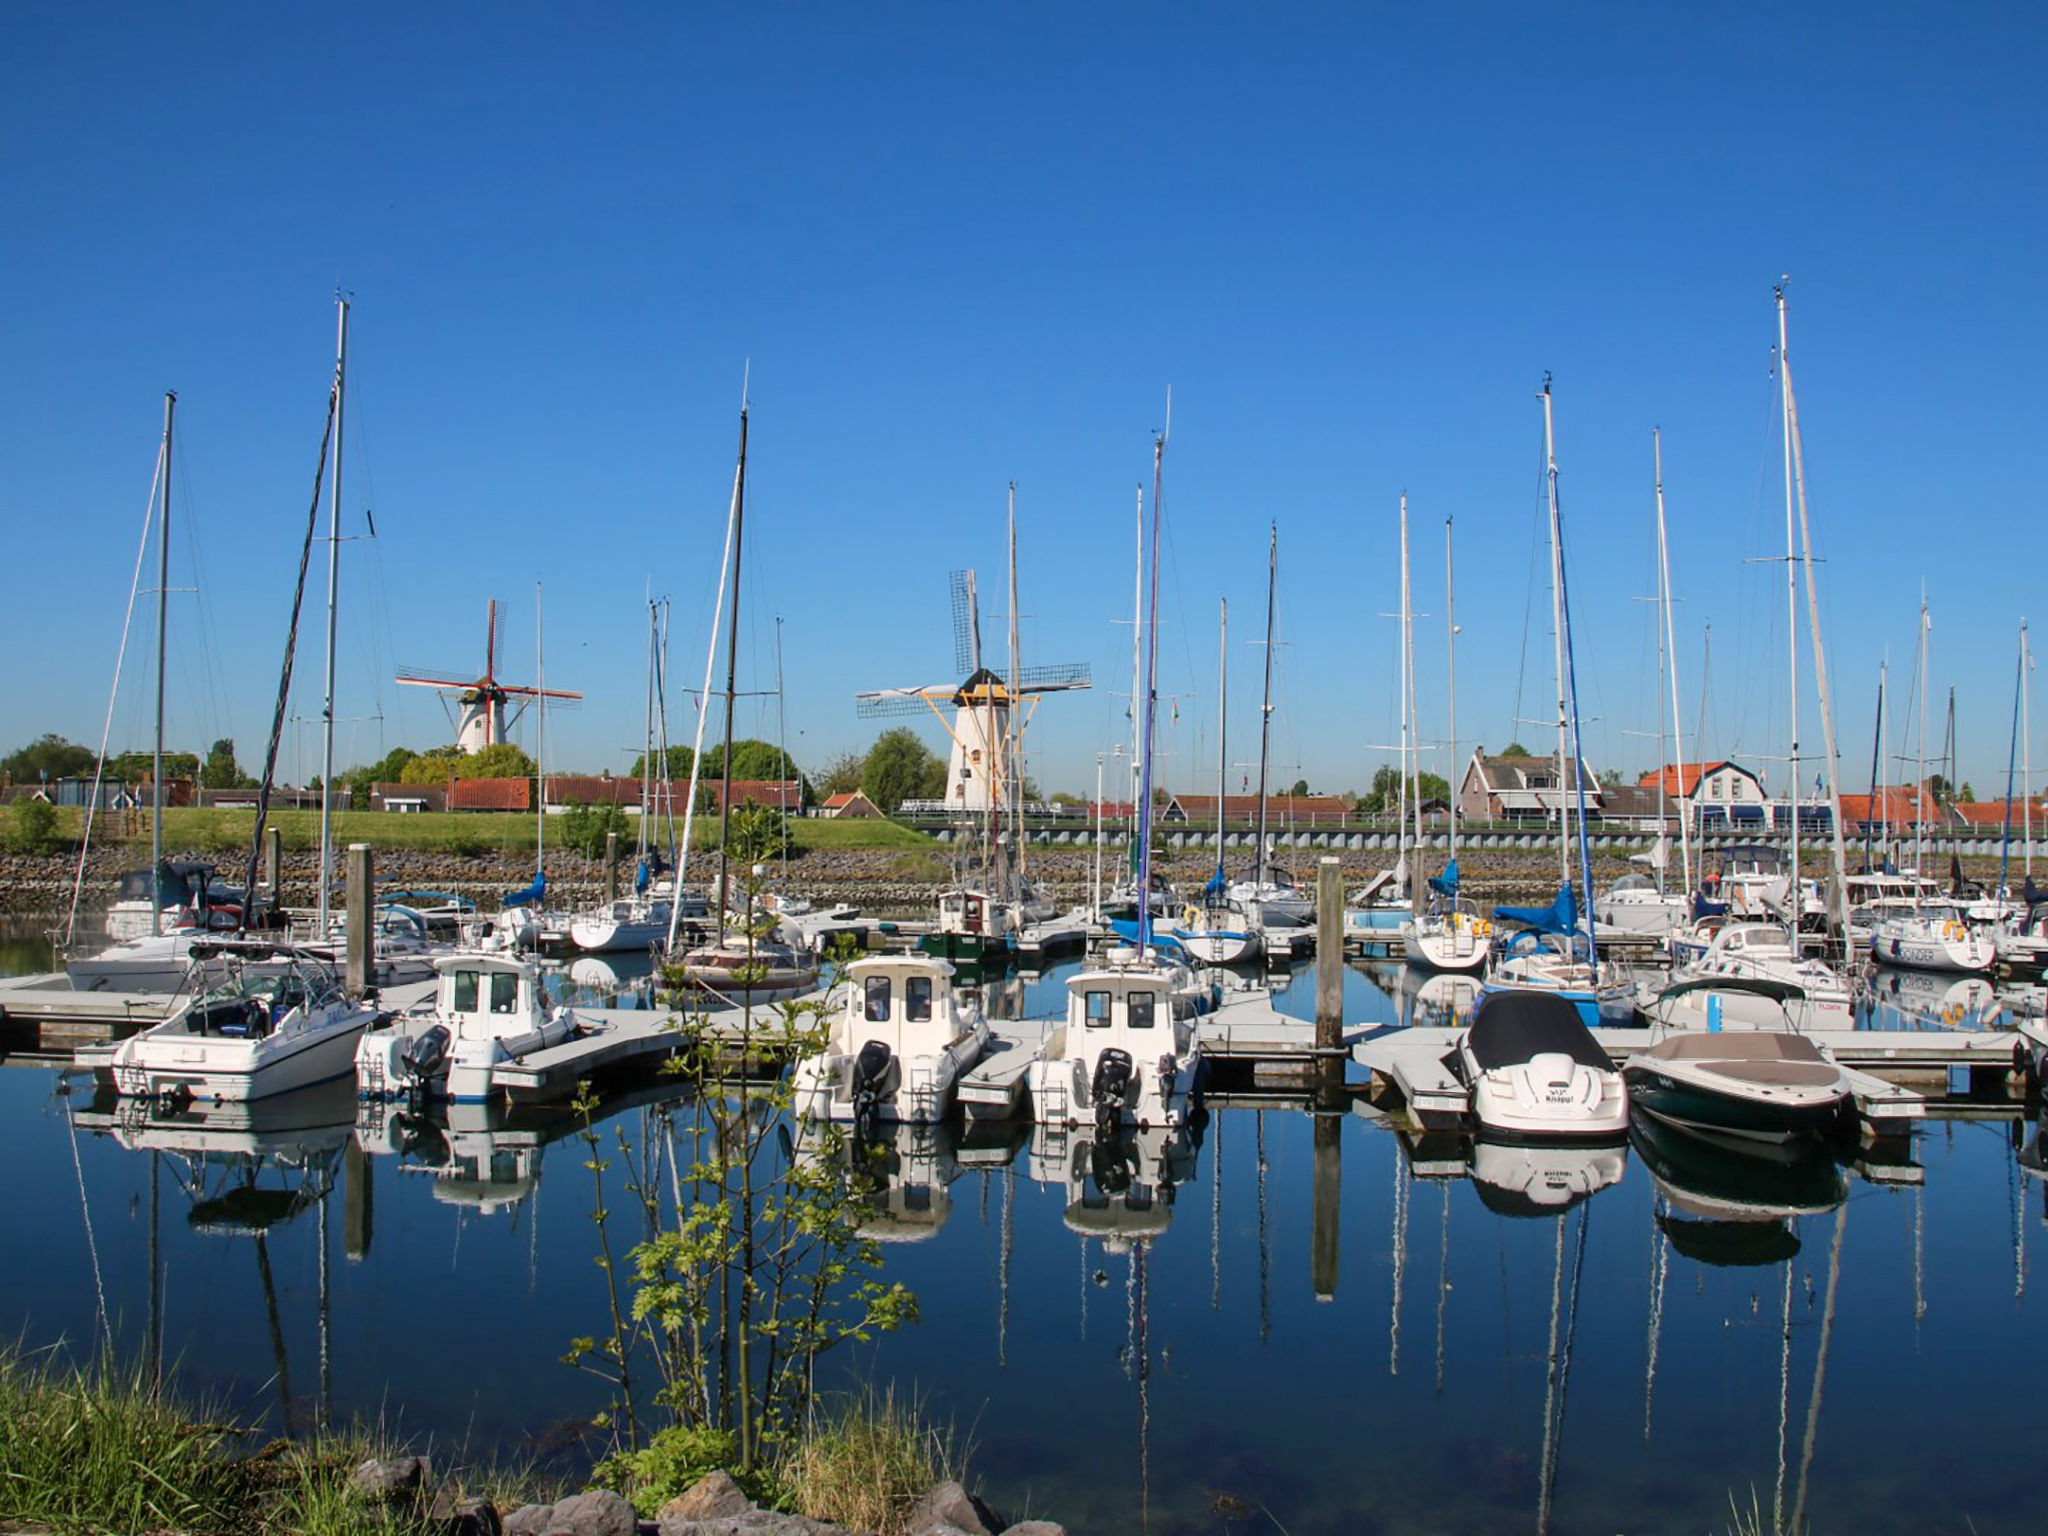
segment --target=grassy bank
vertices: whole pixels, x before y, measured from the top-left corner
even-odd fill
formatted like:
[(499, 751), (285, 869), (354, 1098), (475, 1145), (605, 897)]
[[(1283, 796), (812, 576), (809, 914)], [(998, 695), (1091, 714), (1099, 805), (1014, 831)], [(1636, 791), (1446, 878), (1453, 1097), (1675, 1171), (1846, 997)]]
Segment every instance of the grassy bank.
[[(208, 1404), (183, 1401), (136, 1370), (104, 1365), (79, 1369), (53, 1356), (0, 1348), (0, 1531), (18, 1523), (63, 1532), (136, 1536), (157, 1531), (227, 1536), (388, 1536), (441, 1530), (431, 1497), (384, 1507), (367, 1502), (349, 1487), (351, 1475), (365, 1462), (424, 1452), (358, 1429), (263, 1444)], [(894, 1536), (923, 1493), (961, 1470), (950, 1432), (933, 1429), (892, 1396), (847, 1398), (816, 1416), (807, 1435), (747, 1486), (762, 1505), (798, 1511), (812, 1518)], [(615, 1457), (597, 1469), (596, 1482), (625, 1494), (646, 1517), (723, 1462), (717, 1435), (670, 1430), (640, 1452)], [(487, 1498), (501, 1511), (573, 1492), (524, 1467), (448, 1467), (437, 1453), (430, 1485), (444, 1511), (458, 1501)]]
[[(339, 846), (361, 841), (381, 850), (411, 850), (460, 856), (493, 856), (525, 853), (534, 846), (535, 818), (527, 813), (390, 813), (374, 811), (343, 811), (333, 815), (333, 836)], [(935, 846), (929, 837), (889, 821), (792, 817), (788, 824), (798, 849), (929, 849)], [(217, 854), (247, 852), (254, 823), (252, 811), (188, 807), (165, 810), (164, 839), (167, 848)], [(109, 812), (95, 818), (94, 846), (117, 843), (147, 849), (152, 837), (148, 812)], [(272, 810), (268, 821), (278, 829), (288, 852), (317, 849), (320, 817), (314, 811)], [(82, 813), (74, 808), (59, 809), (54, 834), (74, 848), (82, 828)], [(693, 840), (696, 847), (711, 847), (716, 840), (717, 818), (708, 816), (697, 820)]]

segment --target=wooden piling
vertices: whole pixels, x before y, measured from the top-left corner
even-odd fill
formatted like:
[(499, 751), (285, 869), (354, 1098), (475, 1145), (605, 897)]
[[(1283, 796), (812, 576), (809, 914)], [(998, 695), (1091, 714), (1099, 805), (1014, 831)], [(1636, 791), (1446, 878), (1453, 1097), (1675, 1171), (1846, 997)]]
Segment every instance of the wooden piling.
[(1343, 937), (1343, 889), (1341, 863), (1335, 856), (1322, 856), (1318, 864), (1316, 906), (1317, 932), (1315, 1042), (1318, 1052), (1333, 1053), (1341, 1048), (1344, 962)]
[(1342, 1111), (1317, 1113), (1313, 1118), (1311, 1271), (1312, 1292), (1319, 1302), (1333, 1301), (1337, 1290), (1340, 1240), (1341, 1134), (1345, 1115)]
[(617, 900), (619, 891), (620, 850), (618, 833), (614, 830), (606, 832), (604, 858), (604, 880), (605, 900), (608, 905)]
[(274, 825), (266, 827), (265, 852), (265, 879), (271, 899), (276, 905), (282, 906), (282, 843), (281, 830)]
[(372, 915), (373, 871), (372, 849), (367, 843), (353, 843), (347, 849), (347, 930), (346, 985), (351, 994), (361, 995), (371, 990), (374, 931)]
[(368, 1258), (372, 1237), (372, 1161), (353, 1135), (344, 1148), (344, 1235), (346, 1256), (351, 1262)]

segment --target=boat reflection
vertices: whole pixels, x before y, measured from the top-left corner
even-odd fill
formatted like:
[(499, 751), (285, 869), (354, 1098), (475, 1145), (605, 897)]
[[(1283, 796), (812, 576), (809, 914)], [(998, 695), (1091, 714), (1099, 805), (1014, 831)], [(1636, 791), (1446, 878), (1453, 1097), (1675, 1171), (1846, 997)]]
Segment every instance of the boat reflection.
[(1872, 1027), (1915, 1029), (1976, 1030), (1999, 1025), (2003, 1009), (1994, 984), (1985, 977), (1880, 967), (1871, 973), (1869, 994), (1873, 1004)]
[(801, 1123), (795, 1141), (797, 1159), (815, 1166), (835, 1162), (847, 1170), (849, 1186), (863, 1210), (856, 1229), (861, 1237), (891, 1244), (930, 1240), (945, 1224), (955, 1208), (951, 1188), (966, 1166), (998, 1167), (1009, 1164), (1023, 1145), (1028, 1126), (1020, 1121), (970, 1124), (883, 1122), (867, 1137), (854, 1136), (844, 1125), (809, 1121)]

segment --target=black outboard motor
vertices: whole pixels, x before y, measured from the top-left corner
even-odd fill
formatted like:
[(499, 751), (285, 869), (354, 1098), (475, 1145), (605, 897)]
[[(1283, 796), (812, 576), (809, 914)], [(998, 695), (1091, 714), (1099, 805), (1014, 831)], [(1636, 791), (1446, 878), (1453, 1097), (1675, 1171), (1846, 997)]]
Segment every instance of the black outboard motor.
[(890, 1064), (892, 1055), (890, 1047), (881, 1040), (868, 1040), (860, 1048), (852, 1068), (852, 1093), (854, 1104), (854, 1118), (858, 1133), (865, 1136), (872, 1129), (876, 1108)]
[(1135, 1136), (1123, 1133), (1119, 1128), (1107, 1128), (1108, 1133), (1099, 1137), (1090, 1145), (1090, 1171), (1093, 1182), (1102, 1194), (1109, 1197), (1121, 1196), (1131, 1188), (1138, 1170), (1138, 1155)]
[(437, 1024), (419, 1035), (405, 1053), (404, 1059), (417, 1084), (424, 1086), (425, 1080), (443, 1070), (452, 1036), (447, 1026)]
[(1121, 1123), (1122, 1112), (1134, 1080), (1132, 1059), (1128, 1052), (1115, 1048), (1105, 1048), (1099, 1053), (1091, 1087), (1098, 1129), (1112, 1130)]

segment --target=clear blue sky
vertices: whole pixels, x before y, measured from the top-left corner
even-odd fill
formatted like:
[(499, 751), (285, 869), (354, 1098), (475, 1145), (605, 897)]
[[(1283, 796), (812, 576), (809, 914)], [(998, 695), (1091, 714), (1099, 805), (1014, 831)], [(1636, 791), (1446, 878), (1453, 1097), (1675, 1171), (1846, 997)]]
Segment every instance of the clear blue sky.
[[(1133, 501), (1172, 385), (1161, 689), (1182, 696), (1168, 781), (1205, 788), (1213, 758), (1217, 597), (1233, 606), (1232, 760), (1254, 757), (1265, 528), (1280, 524), (1283, 641), (1276, 757), (1319, 789), (1361, 788), (1395, 736), (1395, 505), (1412, 495), (1424, 735), (1444, 734), (1442, 519), (1457, 518), (1459, 737), (1544, 745), (1551, 656), (1540, 537), (1538, 383), (1553, 371), (1588, 757), (1632, 772), (1656, 760), (1652, 534), (1651, 428), (1663, 427), (1687, 735), (1699, 719), (1703, 627), (1713, 624), (1705, 753), (1762, 762), (1785, 751), (1783, 567), (1783, 512), (1771, 367), (1773, 282), (1791, 274), (1792, 344), (1848, 789), (1867, 779), (1876, 667), (1890, 653), (1901, 740), (1922, 583), (1934, 611), (1933, 692), (1957, 688), (1963, 774), (1987, 797), (2003, 783), (2017, 626), (2039, 584), (2048, 344), (2041, 282), (2048, 12), (2036, 5), (1528, 6), (958, 5), (151, 7), (13, 5), (0, 16), (0, 516), (10, 557), (0, 751), (47, 730), (96, 741), (168, 387), (180, 392), (177, 559), (171, 721), (177, 745), (234, 735), (246, 765), (261, 752), (331, 366), (334, 288), (355, 295), (346, 503), (374, 508), (380, 540), (344, 549), (339, 762), (448, 738), (439, 704), (388, 682), (395, 665), (478, 666), (487, 598), (509, 605), (507, 673), (531, 673), (534, 582), (545, 581), (547, 678), (588, 698), (555, 726), (552, 767), (624, 769), (641, 736), (645, 591), (673, 598), (677, 681), (701, 674), (745, 363), (754, 371), (742, 687), (772, 688), (775, 616), (783, 616), (791, 745), (810, 766), (873, 739), (852, 694), (948, 677), (947, 571), (978, 568), (988, 632), (1001, 633), (1004, 487), (1017, 481), (1025, 660), (1091, 662), (1096, 691), (1047, 703), (1034, 730), (1034, 774), (1046, 789), (1090, 790), (1097, 754), (1125, 738)], [(317, 714), (321, 626), (309, 611), (293, 710)], [(114, 744), (144, 743), (146, 683), (131, 671)], [(318, 771), (313, 731), (294, 728), (289, 776)], [(1805, 751), (1819, 750), (1808, 654), (1801, 649)], [(742, 731), (772, 735), (772, 709), (752, 701)]]

